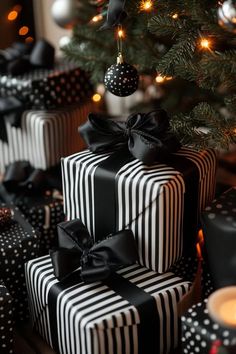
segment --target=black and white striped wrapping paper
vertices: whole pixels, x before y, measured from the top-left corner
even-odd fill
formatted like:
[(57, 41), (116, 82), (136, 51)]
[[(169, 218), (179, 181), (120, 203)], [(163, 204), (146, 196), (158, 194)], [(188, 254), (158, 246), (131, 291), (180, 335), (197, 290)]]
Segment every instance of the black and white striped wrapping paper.
[(37, 69), (23, 75), (18, 76), (4, 75), (0, 76), (0, 93), (1, 97), (8, 97), (12, 96), (21, 99), (28, 103), (28, 107), (36, 109), (50, 109), (62, 106), (81, 103), (82, 102), (92, 95), (93, 89), (86, 73), (78, 68), (73, 63), (57, 63), (53, 69)]
[[(181, 256), (183, 252), (183, 228), (184, 206), (185, 183), (181, 173), (164, 164), (156, 164), (148, 167), (138, 160), (134, 160), (125, 164), (117, 173), (115, 177), (116, 191), (116, 231), (128, 228), (133, 231), (138, 246), (140, 263), (150, 269), (162, 273), (169, 269)], [(64, 158), (62, 162), (63, 185), (65, 206), (65, 213), (68, 219), (80, 218), (87, 228), (92, 236), (96, 239), (95, 228), (95, 192), (94, 183), (96, 170), (103, 161), (108, 158), (111, 154), (93, 154), (87, 150), (80, 153)], [(215, 187), (216, 155), (214, 151), (210, 150), (198, 152), (184, 147), (176, 154), (184, 156), (195, 164), (199, 172), (199, 187), (198, 206), (199, 212), (213, 199)], [(104, 215), (104, 218), (109, 218), (109, 215)], [(109, 208), (115, 208), (112, 204)]]
[[(101, 282), (88, 284), (80, 283), (70, 286), (60, 293), (57, 299), (57, 334), (60, 354), (143, 354), (138, 352), (138, 336), (139, 316), (137, 309)], [(160, 275), (136, 264), (125, 268), (117, 272), (123, 277), (155, 298), (159, 319), (159, 333), (155, 333), (160, 340), (158, 354), (165, 354), (178, 345), (179, 333), (177, 304), (189, 290), (191, 284), (176, 276), (172, 272)], [(50, 321), (48, 305), (48, 295), (52, 286), (58, 283), (53, 273), (51, 261), (49, 255), (27, 262), (26, 267), (26, 279), (34, 327), (51, 346), (53, 334), (50, 330)]]
[(37, 168), (46, 169), (59, 163), (61, 157), (69, 155), (83, 149), (84, 143), (78, 133), (78, 126), (86, 120), (89, 112), (94, 109), (93, 104), (89, 102), (81, 105), (64, 109), (45, 111), (26, 111), (23, 115), (21, 121), (21, 127), (17, 128), (7, 123), (7, 128), (8, 142), (4, 142), (0, 140), (0, 171), (4, 172), (5, 168), (9, 163), (20, 160), (26, 160), (30, 162), (32, 166)]

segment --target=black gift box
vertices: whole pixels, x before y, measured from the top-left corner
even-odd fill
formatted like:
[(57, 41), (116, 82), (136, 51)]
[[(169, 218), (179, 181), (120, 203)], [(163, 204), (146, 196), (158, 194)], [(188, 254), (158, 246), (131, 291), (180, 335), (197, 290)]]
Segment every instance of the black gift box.
[(235, 346), (236, 342), (236, 332), (232, 330), (229, 330), (212, 321), (208, 314), (208, 311), (206, 307), (207, 299), (203, 303), (199, 303), (193, 306), (187, 311), (186, 315), (181, 317), (182, 327), (182, 349), (181, 353), (186, 354), (191, 354), (195, 353), (204, 354), (208, 354), (213, 345), (216, 340), (220, 340), (223, 346), (228, 347)]
[(2, 282), (0, 280), (0, 353), (3, 354), (13, 354), (13, 328), (14, 324), (12, 306), (12, 298), (8, 290)]
[(72, 64), (56, 64), (54, 68), (50, 70), (48, 69), (37, 69), (23, 75), (19, 76), (4, 75), (0, 76), (0, 97), (8, 97), (13, 96), (27, 103), (27, 108), (45, 109), (56, 108), (56, 107), (68, 105), (85, 101), (92, 94), (93, 90), (92, 86), (85, 72), (77, 68)]
[(42, 255), (48, 254), (49, 250), (57, 245), (57, 224), (65, 220), (65, 217), (63, 209), (63, 202), (61, 193), (56, 195), (45, 195), (41, 197), (28, 198), (28, 197), (23, 198), (19, 198), (16, 202), (16, 204), (24, 214), (29, 223), (38, 231), (39, 243), (39, 254)]
[(231, 285), (236, 285), (236, 251), (235, 253), (236, 245), (236, 188), (232, 188), (224, 193), (217, 199), (212, 202), (205, 210), (202, 216), (202, 224), (205, 237), (206, 249), (210, 273), (212, 277), (214, 288), (219, 288)]
[(22, 321), (28, 318), (28, 306), (27, 295), (24, 272), (24, 263), (37, 256), (39, 247), (38, 242), (38, 235), (30, 224), (26, 220), (18, 208), (12, 207), (13, 217), (12, 221), (5, 228), (1, 228), (0, 235), (0, 279), (7, 287), (13, 299), (13, 315), (16, 320)]

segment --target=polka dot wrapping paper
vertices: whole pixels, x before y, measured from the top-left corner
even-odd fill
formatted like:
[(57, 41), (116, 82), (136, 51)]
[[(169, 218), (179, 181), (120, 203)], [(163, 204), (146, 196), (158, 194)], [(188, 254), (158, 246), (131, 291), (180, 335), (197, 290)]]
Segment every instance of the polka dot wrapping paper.
[(0, 230), (0, 281), (4, 283), (8, 289), (13, 299), (13, 316), (16, 321), (23, 321), (27, 319), (29, 315), (28, 312), (28, 304), (24, 271), (24, 263), (33, 258), (38, 257), (39, 248), (38, 235), (34, 229), (26, 220), (18, 208), (12, 207), (14, 213), (12, 221), (8, 227)]
[[(216, 340), (220, 340), (225, 347), (232, 346), (236, 345), (236, 338), (235, 331), (229, 330), (212, 321), (208, 314), (208, 309), (207, 311), (206, 305), (207, 299), (203, 303), (199, 303), (193, 306), (187, 311), (186, 315), (181, 317), (182, 329), (182, 354), (209, 354), (213, 344)], [(236, 353), (236, 346), (235, 350)]]
[(205, 210), (202, 215), (202, 224), (205, 238), (207, 258), (208, 259), (209, 271), (212, 278), (214, 289), (220, 288), (225, 286), (236, 285), (236, 251), (236, 187), (234, 187), (224, 193), (210, 204)]
[(58, 63), (52, 70), (44, 69), (35, 70), (21, 76), (13, 77), (15, 76), (6, 75), (0, 76), (0, 97), (7, 97), (14, 96), (27, 102), (31, 108), (40, 109), (49, 109), (61, 106), (69, 105), (75, 103), (79, 103), (84, 101), (91, 96), (93, 89), (87, 75), (73, 64), (68, 63), (64, 64)]
[(65, 217), (63, 209), (63, 203), (62, 199), (51, 197), (44, 196), (42, 197), (34, 198), (18, 199), (16, 203), (17, 205), (24, 214), (29, 223), (38, 231), (39, 237), (39, 254), (44, 255), (48, 254), (50, 249), (57, 246), (57, 224), (65, 220)]
[(0, 280), (0, 353), (3, 354), (13, 354), (13, 328), (14, 322), (13, 318), (12, 303), (13, 300), (8, 290), (2, 282)]

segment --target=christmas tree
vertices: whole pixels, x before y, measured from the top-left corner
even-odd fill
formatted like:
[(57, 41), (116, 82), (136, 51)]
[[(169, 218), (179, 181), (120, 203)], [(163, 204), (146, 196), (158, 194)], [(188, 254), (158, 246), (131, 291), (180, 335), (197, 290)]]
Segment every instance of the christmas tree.
[[(79, 0), (78, 24), (74, 27), (72, 40), (68, 46), (64, 49), (67, 56), (78, 63), (80, 67), (91, 73), (92, 80), (97, 83), (103, 82), (105, 73), (109, 66), (116, 62), (117, 48), (116, 38), (123, 40), (124, 53), (126, 62), (136, 67), (140, 75), (144, 73), (152, 75), (157, 84), (169, 81), (175, 82), (171, 92), (177, 95), (183, 82), (185, 89), (181, 94), (186, 95), (186, 82), (191, 84), (195, 97), (186, 108), (180, 106), (171, 117), (171, 126), (173, 130), (184, 144), (191, 144), (197, 147), (221, 147), (226, 148), (236, 141), (236, 87), (235, 83), (236, 69), (236, 1), (227, 0), (223, 3), (216, 0), (157, 0), (142, 0), (116, 1), (116, 5), (119, 3), (123, 11), (117, 17), (111, 28), (99, 30), (106, 20), (108, 11), (108, 5), (115, 1), (94, 0)], [(168, 105), (163, 108), (168, 110)]]

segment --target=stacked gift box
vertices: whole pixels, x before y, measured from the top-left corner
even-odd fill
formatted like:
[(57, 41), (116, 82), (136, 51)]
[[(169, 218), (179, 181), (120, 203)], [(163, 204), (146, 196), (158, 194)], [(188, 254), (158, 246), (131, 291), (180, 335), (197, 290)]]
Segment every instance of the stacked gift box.
[[(88, 121), (80, 130), (88, 146), (93, 152), (86, 150), (62, 159), (63, 192), (65, 213), (67, 221), (58, 226), (59, 245), (46, 256), (28, 262), (26, 266), (27, 287), (32, 311), (32, 321), (35, 328), (58, 353), (120, 353), (141, 354), (147, 351), (151, 353), (170, 353), (179, 343), (179, 331), (178, 306), (188, 295), (198, 267), (195, 255), (200, 212), (213, 199), (215, 184), (216, 154), (213, 150), (198, 151), (185, 147), (174, 149), (173, 154), (166, 156), (159, 163), (153, 153), (153, 144), (147, 144), (149, 153), (144, 149), (145, 161), (135, 155), (138, 150), (135, 144), (141, 146), (144, 140), (145, 126), (154, 115), (157, 120), (163, 118), (163, 111), (159, 111), (149, 114), (132, 117), (136, 136), (131, 145), (132, 128), (129, 121), (120, 123), (102, 119), (96, 115), (90, 115)], [(124, 232), (131, 233), (135, 246), (121, 246), (118, 242)], [(136, 248), (137, 252), (136, 260), (127, 261), (129, 251)], [(118, 259), (122, 259), (123, 268), (114, 267)], [(141, 117), (142, 134), (137, 134)], [(122, 139), (128, 139), (128, 145)]]
[(13, 354), (13, 333), (14, 321), (12, 307), (12, 298), (9, 292), (4, 283), (0, 281), (0, 339), (0, 349), (2, 354)]

